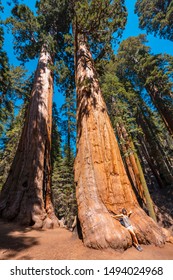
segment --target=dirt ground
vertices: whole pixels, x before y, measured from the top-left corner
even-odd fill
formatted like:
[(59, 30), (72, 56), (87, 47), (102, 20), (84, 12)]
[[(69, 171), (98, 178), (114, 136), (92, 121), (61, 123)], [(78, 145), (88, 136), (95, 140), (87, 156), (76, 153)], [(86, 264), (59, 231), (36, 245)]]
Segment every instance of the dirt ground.
[(116, 260), (173, 260), (173, 244), (166, 243), (164, 247), (160, 248), (153, 245), (145, 245), (142, 252), (138, 252), (134, 247), (130, 248), (124, 252), (119, 252), (112, 250), (96, 250), (85, 247), (80, 239), (73, 233), (63, 228), (59, 228), (51, 230), (34, 230), (30, 228), (23, 228), (10, 223), (5, 223), (2, 221), (0, 221), (0, 260)]

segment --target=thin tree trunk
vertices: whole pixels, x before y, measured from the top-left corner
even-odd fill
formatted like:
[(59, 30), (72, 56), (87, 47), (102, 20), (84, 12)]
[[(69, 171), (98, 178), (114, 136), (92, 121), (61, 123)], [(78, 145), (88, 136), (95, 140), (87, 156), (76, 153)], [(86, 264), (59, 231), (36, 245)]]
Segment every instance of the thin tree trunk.
[(140, 161), (138, 156), (136, 152), (135, 153), (135, 148), (133, 143), (131, 140), (131, 146), (134, 152), (134, 156), (137, 167), (139, 174), (140, 180), (142, 184), (145, 197), (146, 201), (147, 208), (149, 213), (149, 216), (153, 218), (154, 221), (157, 221), (156, 215), (154, 209), (154, 204), (151, 198), (147, 184), (145, 178)]
[(6, 182), (2, 190), (0, 198), (0, 212), (2, 217), (9, 220), (13, 220), (25, 225), (32, 225), (36, 228), (48, 227), (49, 228), (59, 224), (55, 216), (51, 198), (51, 170), (50, 157), (51, 141), (52, 119), (52, 103), (53, 81), (52, 71), (48, 68), (53, 62), (51, 56), (47, 51), (45, 46), (43, 45), (38, 64), (32, 89), (30, 102), (28, 108), (27, 114), (18, 148)]
[(125, 128), (124, 125), (120, 124), (117, 123), (117, 131), (119, 138), (122, 143), (121, 144), (124, 157), (127, 168), (128, 169), (131, 180), (136, 190), (142, 201), (146, 204), (146, 200), (145, 198), (142, 184), (140, 180), (139, 173), (134, 156), (134, 154), (132, 150), (132, 148), (129, 141), (129, 136), (128, 136)]
[(152, 87), (151, 86), (147, 86), (146, 88), (151, 98), (162, 118), (164, 123), (168, 130), (171, 136), (173, 137), (173, 110), (172, 110), (166, 105), (164, 100), (160, 97), (160, 94), (156, 86)]
[(126, 163), (129, 170), (129, 173), (131, 177), (133, 184), (135, 187), (140, 197), (146, 206), (150, 217), (152, 217), (154, 221), (157, 221), (156, 216), (154, 210), (153, 204), (148, 188), (146, 182), (141, 165), (136, 152), (135, 153), (135, 148), (133, 142), (129, 137), (125, 128), (123, 125), (118, 125), (118, 129), (120, 137), (122, 138), (124, 143), (123, 145), (124, 153), (126, 153), (125, 158)]
[(78, 128), (77, 151), (74, 168), (77, 193), (78, 212), (83, 236), (84, 244), (90, 247), (97, 248), (104, 248), (111, 247), (117, 249), (125, 249), (132, 245), (131, 237), (128, 231), (117, 221), (111, 217), (109, 210), (118, 214), (122, 208), (133, 211), (131, 219), (140, 243), (153, 243), (158, 245), (164, 243), (164, 237), (161, 230), (158, 226), (139, 206), (127, 176), (122, 160), (119, 149), (110, 120), (107, 113), (107, 109), (101, 93), (92, 57), (88, 47), (86, 37), (82, 34), (76, 33), (76, 75), (77, 97), (77, 122)]
[(162, 149), (158, 143), (157, 138), (155, 141), (153, 140), (155, 136), (149, 123), (144, 114), (142, 108), (140, 116), (138, 116), (138, 122), (142, 129), (145, 135), (146, 140), (149, 145), (150, 149), (150, 152), (151, 156), (154, 160), (160, 175), (163, 178), (165, 185), (169, 185), (172, 184), (173, 180), (172, 172), (171, 171), (172, 168), (168, 166), (167, 162), (168, 161), (164, 159)]
[(148, 150), (145, 144), (145, 141), (140, 137), (139, 136), (139, 141), (141, 145), (141, 149), (144, 156), (146, 160), (147, 161), (150, 168), (152, 172), (155, 177), (158, 184), (160, 188), (163, 188), (164, 186), (164, 184), (161, 178), (160, 177), (159, 170), (158, 172), (157, 165), (156, 167), (148, 152)]
[(173, 181), (172, 170), (172, 166), (163, 149), (163, 148), (160, 143), (159, 139), (154, 136), (156, 136), (153, 130), (153, 124), (152, 126), (150, 121), (149, 120), (149, 116), (148, 119), (144, 113), (143, 112), (141, 108), (142, 113), (145, 123), (146, 123), (151, 135), (150, 139), (156, 139), (154, 140), (155, 142), (155, 146), (157, 146), (160, 154), (162, 156), (168, 179), (169, 182), (172, 182)]

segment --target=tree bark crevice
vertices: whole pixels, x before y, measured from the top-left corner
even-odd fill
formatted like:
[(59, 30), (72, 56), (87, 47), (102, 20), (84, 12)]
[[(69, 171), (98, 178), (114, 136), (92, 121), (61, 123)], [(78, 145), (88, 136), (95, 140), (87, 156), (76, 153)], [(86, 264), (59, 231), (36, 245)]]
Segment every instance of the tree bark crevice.
[(141, 243), (145, 243), (163, 244), (165, 240), (161, 230), (153, 220), (140, 208), (127, 176), (120, 153), (117, 141), (108, 115), (106, 106), (101, 93), (93, 60), (88, 46), (86, 37), (82, 34), (78, 34), (76, 43), (78, 52), (76, 64), (77, 106), (78, 137), (77, 142), (77, 153), (74, 167), (79, 219), (81, 224), (84, 243), (87, 246), (95, 248), (106, 248), (110, 247), (116, 249), (123, 250), (132, 245), (132, 241), (127, 229), (123, 227), (120, 223), (112, 218), (109, 211), (118, 214), (124, 206), (128, 210), (134, 211), (131, 219), (139, 239)]
[[(36, 228), (46, 227), (50, 228), (59, 223), (55, 216), (53, 206), (51, 201), (50, 178), (50, 174), (51, 170), (50, 161), (51, 133), (51, 108), (53, 85), (53, 79), (52, 72), (48, 65), (53, 63), (50, 55), (44, 45), (43, 45), (35, 75), (33, 86), (22, 133), (16, 153), (7, 179), (3, 187), (0, 198), (0, 213), (2, 217), (8, 220), (13, 220), (25, 225), (31, 225)], [(44, 198), (44, 188), (47, 194)], [(45, 207), (45, 198), (47, 202)]]

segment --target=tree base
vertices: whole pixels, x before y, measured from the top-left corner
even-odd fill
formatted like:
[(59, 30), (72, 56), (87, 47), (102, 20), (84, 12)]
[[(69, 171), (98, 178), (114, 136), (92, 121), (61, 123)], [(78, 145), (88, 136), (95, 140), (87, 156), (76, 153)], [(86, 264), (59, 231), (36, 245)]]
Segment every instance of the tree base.
[[(133, 245), (132, 238), (127, 228), (121, 225), (120, 222), (111, 217), (110, 213), (99, 213), (97, 216), (96, 213), (92, 219), (92, 225), (86, 227), (82, 224), (84, 245), (91, 248), (98, 249), (104, 249), (111, 248), (118, 251), (123, 251), (127, 249)], [(153, 244), (160, 247), (164, 246), (166, 240), (166, 236), (163, 231), (150, 217), (146, 215), (144, 211), (138, 207), (137, 209), (136, 206), (131, 217), (131, 223), (133, 227), (138, 240), (139, 244)]]

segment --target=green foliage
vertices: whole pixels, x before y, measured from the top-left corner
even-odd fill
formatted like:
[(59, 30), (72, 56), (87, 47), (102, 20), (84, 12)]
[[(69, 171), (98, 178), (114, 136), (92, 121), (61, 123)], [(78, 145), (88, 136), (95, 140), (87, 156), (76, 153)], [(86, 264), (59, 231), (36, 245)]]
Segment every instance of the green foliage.
[[(64, 116), (62, 120), (54, 104), (53, 111), (53, 123), (52, 146), (52, 161), (53, 165), (52, 180), (53, 200), (55, 208), (56, 214), (60, 220), (63, 217), (68, 228), (70, 228), (73, 222), (74, 218), (77, 214), (77, 206), (75, 194), (74, 178), (73, 169), (74, 155), (71, 138), (74, 132), (72, 130), (71, 125), (69, 130), (68, 122), (66, 121), (66, 116)], [(70, 112), (69, 106), (67, 112), (65, 109), (64, 114), (67, 113), (67, 120)], [(67, 122), (67, 130), (64, 126)]]
[(77, 206), (75, 193), (75, 189), (73, 171), (73, 162), (69, 163), (67, 162), (67, 158), (63, 158), (60, 160), (54, 165), (52, 180), (53, 198), (56, 214), (57, 215), (59, 219), (64, 218), (66, 224), (69, 229), (71, 227), (74, 220), (74, 218), (77, 214)]
[(166, 56), (160, 54), (158, 55), (154, 55), (150, 52), (150, 48), (145, 45), (146, 39), (146, 35), (140, 35), (136, 37), (130, 37), (126, 40), (121, 43), (119, 48), (117, 57), (118, 69), (118, 75), (124, 76), (129, 79), (135, 89), (141, 91), (145, 89), (150, 93), (156, 88), (158, 92), (159, 96), (167, 107), (173, 108), (173, 101), (171, 97), (171, 93), (173, 85), (171, 78), (170, 80), (171, 71), (169, 58), (168, 60)]
[(67, 31), (69, 26), (67, 1), (63, 0), (50, 0), (42, 1), (36, 1), (37, 15), (33, 12), (27, 6), (23, 4), (15, 6), (12, 10), (12, 16), (6, 20), (6, 23), (12, 31), (14, 38), (14, 49), (15, 49), (19, 59), (23, 61), (37, 57), (40, 52), (41, 48), (43, 44), (47, 46), (48, 51), (52, 54), (56, 55), (59, 50), (60, 45), (63, 43), (63, 33)]
[(21, 99), (25, 98), (24, 93), (26, 89), (28, 82), (26, 82), (26, 70), (21, 66), (14, 67), (9, 65), (7, 54), (3, 49), (4, 39), (3, 24), (0, 28), (0, 135), (3, 133), (6, 126), (10, 120), (13, 116), (14, 111), (16, 108), (16, 102), (20, 99)]
[(135, 12), (138, 14), (140, 23), (140, 28), (145, 29), (146, 29), (148, 33), (154, 33), (154, 35), (158, 35), (162, 38), (168, 39), (172, 41), (173, 41), (173, 1), (171, 0), (167, 0), (163, 1), (157, 0), (149, 1), (151, 0), (138, 0), (136, 3)]
[(80, 1), (73, 1), (75, 2), (73, 14), (74, 14), (74, 25), (78, 33), (86, 34), (91, 47), (93, 55), (98, 56), (104, 48), (104, 54), (107, 55), (112, 52), (112, 46), (111, 44), (116, 42), (119, 37), (121, 37), (124, 28), (126, 23), (127, 12), (124, 4), (124, 0), (116, 0), (112, 1), (106, 0), (94, 0), (90, 1), (86, 0)]
[(17, 116), (13, 118), (6, 133), (3, 138), (3, 146), (1, 142), (1, 146), (2, 145), (0, 149), (0, 191), (7, 178), (10, 168), (16, 152), (20, 137), (23, 125), (24, 119), (25, 110), (25, 106), (23, 106), (20, 110)]
[(52, 120), (52, 142), (51, 157), (52, 165), (54, 165), (54, 162), (59, 160), (60, 158), (61, 160), (61, 151), (62, 153), (61, 146), (62, 139), (61, 138), (61, 134), (59, 130), (60, 125), (61, 121), (60, 115), (58, 111), (55, 103), (53, 103), (52, 114), (53, 115)]
[[(138, 41), (132, 40), (129, 37), (129, 40), (124, 41), (121, 45), (117, 56), (105, 66), (100, 80), (102, 89), (114, 129), (118, 139), (123, 158), (128, 155), (133, 151), (130, 148), (124, 155), (123, 147), (127, 143), (118, 138), (117, 124), (122, 124), (125, 128), (128, 134), (132, 139), (136, 148), (136, 152), (141, 152), (141, 144), (140, 139), (143, 139), (149, 153), (150, 159), (160, 175), (165, 185), (169, 185), (171, 181), (171, 174), (172, 170), (171, 166), (172, 158), (172, 148), (173, 142), (170, 137), (158, 112), (151, 107), (151, 101), (146, 103), (147, 99), (141, 95), (141, 89), (148, 83), (160, 83), (160, 89), (161, 87), (161, 82), (165, 80), (165, 88), (163, 82), (164, 93), (169, 92), (172, 83), (166, 82), (169, 81), (166, 68), (169, 68), (169, 63), (165, 62), (165, 58), (161, 58), (150, 56), (148, 53), (148, 47), (145, 48), (143, 44), (139, 47)], [(159, 79), (157, 79), (157, 75), (154, 75), (155, 71), (159, 74)], [(146, 38), (141, 37), (142, 41)], [(143, 86), (142, 82), (146, 82)], [(159, 71), (159, 66), (161, 70)]]
[(111, 33), (116, 32), (121, 33), (123, 28), (124, 28), (126, 21), (126, 15), (127, 17), (126, 9), (124, 5), (124, 1), (116, 1), (100, 0), (102, 1), (94, 0), (90, 1), (86, 0), (81, 0), (83, 1), (75, 1), (75, 14), (78, 26), (78, 31), (82, 33), (84, 33), (83, 32), (92, 36), (97, 40), (98, 36), (102, 36), (106, 34), (107, 33)]
[(126, 80), (122, 80), (117, 77), (117, 66), (115, 61), (110, 61), (105, 68), (105, 72), (101, 79), (101, 86), (105, 99), (113, 126), (116, 131), (117, 123), (124, 123), (129, 133), (133, 133), (134, 142), (137, 134), (141, 132), (137, 125), (135, 115), (136, 115), (137, 107), (140, 101), (138, 95), (134, 90), (131, 84)]

